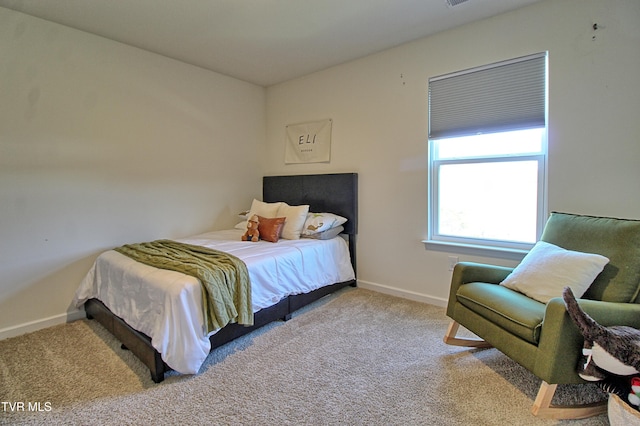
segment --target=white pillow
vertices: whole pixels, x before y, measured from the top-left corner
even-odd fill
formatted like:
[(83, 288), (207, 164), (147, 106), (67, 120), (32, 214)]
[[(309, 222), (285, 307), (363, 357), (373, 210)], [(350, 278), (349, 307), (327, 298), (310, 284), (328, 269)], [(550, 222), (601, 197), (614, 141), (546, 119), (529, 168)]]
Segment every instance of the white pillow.
[(538, 241), (521, 262), (505, 280), (499, 284), (524, 294), (543, 303), (547, 303), (552, 297), (561, 297), (564, 286), (570, 286), (577, 299), (583, 295), (609, 261), (606, 257), (600, 255), (571, 251), (543, 241)]
[(268, 203), (254, 199), (251, 208), (247, 217), (250, 217), (255, 214), (267, 218), (273, 218), (277, 217), (278, 210), (283, 203), (279, 202), (272, 203)]
[(247, 219), (255, 214), (267, 218), (275, 218), (277, 214), (279, 208), (282, 202), (268, 203), (255, 199), (254, 199), (252, 203), (251, 207), (248, 211), (239, 213), (239, 216), (244, 216), (244, 220), (240, 222), (233, 227), (236, 229), (246, 229), (247, 225)]
[(283, 202), (278, 208), (276, 217), (284, 217), (286, 218), (282, 233), (281, 238), (291, 240), (300, 239), (302, 229), (306, 219), (309, 209), (309, 205), (291, 206)]
[(308, 213), (307, 217), (303, 226), (302, 235), (308, 236), (323, 232), (332, 228), (343, 225), (347, 220), (346, 218), (330, 213)]

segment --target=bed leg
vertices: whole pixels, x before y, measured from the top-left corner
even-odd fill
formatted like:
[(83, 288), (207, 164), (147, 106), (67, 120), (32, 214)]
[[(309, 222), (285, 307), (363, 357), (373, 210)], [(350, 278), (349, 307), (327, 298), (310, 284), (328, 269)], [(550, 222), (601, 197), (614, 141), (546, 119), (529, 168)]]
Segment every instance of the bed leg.
[(164, 373), (156, 374), (158, 373), (151, 372), (151, 378), (154, 383), (161, 383), (164, 379)]
[(283, 321), (288, 321), (292, 318), (292, 314), (290, 313), (288, 314), (283, 317)]
[(127, 346), (125, 344), (121, 344), (120, 348), (123, 350), (129, 350)]

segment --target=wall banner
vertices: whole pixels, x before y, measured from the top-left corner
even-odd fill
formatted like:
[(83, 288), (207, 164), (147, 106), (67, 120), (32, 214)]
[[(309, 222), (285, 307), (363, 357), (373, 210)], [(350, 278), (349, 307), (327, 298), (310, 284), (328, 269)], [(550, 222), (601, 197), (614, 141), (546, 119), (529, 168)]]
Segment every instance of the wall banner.
[(332, 119), (296, 124), (286, 126), (286, 135), (285, 164), (306, 163), (329, 162), (330, 158), (332, 123)]

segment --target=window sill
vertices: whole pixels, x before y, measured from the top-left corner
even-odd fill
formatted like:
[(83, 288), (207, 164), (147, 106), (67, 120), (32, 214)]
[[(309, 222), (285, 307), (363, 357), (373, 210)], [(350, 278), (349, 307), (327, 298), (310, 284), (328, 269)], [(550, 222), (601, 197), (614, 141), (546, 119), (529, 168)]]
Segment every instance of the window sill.
[(446, 252), (488, 257), (501, 258), (520, 261), (529, 252), (527, 250), (512, 248), (487, 246), (468, 244), (440, 241), (428, 240), (422, 240), (427, 250)]

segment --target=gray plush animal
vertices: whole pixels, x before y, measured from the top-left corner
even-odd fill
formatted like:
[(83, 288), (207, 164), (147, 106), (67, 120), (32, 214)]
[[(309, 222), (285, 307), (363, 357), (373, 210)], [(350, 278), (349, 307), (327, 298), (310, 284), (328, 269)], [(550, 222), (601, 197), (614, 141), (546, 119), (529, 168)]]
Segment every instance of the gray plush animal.
[(578, 328), (585, 339), (582, 357), (577, 368), (578, 374), (585, 380), (597, 382), (600, 387), (607, 392), (616, 393), (636, 409), (640, 404), (640, 330), (626, 326), (612, 326), (606, 327), (599, 324), (582, 310), (569, 286), (564, 288), (563, 297), (569, 315)]

